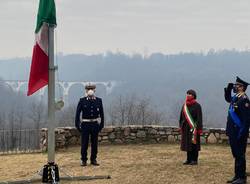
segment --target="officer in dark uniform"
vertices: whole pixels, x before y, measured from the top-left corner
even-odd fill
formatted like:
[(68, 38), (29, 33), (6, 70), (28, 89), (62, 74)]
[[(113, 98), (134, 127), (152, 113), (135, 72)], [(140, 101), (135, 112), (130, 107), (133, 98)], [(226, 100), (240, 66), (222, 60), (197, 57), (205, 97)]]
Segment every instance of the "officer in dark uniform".
[(95, 96), (94, 94), (96, 86), (93, 84), (88, 83), (85, 87), (86, 92), (86, 96), (80, 99), (80, 100), (77, 107), (75, 119), (75, 125), (77, 129), (81, 132), (81, 166), (87, 166), (87, 152), (89, 141), (89, 136), (91, 140), (91, 155), (90, 160), (92, 165), (97, 166), (99, 165), (96, 160), (97, 156), (98, 148), (98, 134), (102, 129), (104, 126), (104, 114), (103, 110), (102, 99)]
[[(247, 144), (247, 139), (249, 134), (250, 114), (250, 103), (249, 99), (245, 93), (246, 89), (249, 84), (238, 77), (235, 84), (231, 83), (224, 89), (225, 95), (225, 100), (230, 103), (227, 121), (226, 133), (229, 137), (229, 141), (231, 148), (232, 153), (235, 160), (235, 176), (230, 180), (226, 183), (240, 184), (244, 184), (247, 182), (246, 169), (246, 160), (245, 156)], [(231, 94), (232, 89), (235, 94), (232, 98)]]

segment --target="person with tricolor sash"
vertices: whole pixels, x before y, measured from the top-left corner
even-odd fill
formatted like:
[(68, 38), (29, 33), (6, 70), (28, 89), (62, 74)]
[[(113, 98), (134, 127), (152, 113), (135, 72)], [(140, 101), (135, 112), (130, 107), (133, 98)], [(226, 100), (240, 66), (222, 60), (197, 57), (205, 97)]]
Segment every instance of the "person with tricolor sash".
[[(225, 99), (228, 103), (230, 103), (228, 112), (226, 132), (227, 136), (228, 136), (232, 154), (235, 160), (235, 165), (234, 170), (235, 174), (233, 178), (227, 181), (227, 183), (238, 184), (243, 184), (247, 183), (246, 166), (246, 156), (245, 158), (247, 144), (247, 140), (249, 135), (250, 115), (250, 102), (248, 97), (245, 92), (249, 84), (238, 77), (237, 76), (235, 84), (231, 83), (224, 89)], [(235, 95), (231, 96), (233, 90), (234, 94)]]
[(186, 99), (184, 105), (182, 106), (179, 123), (181, 134), (181, 150), (187, 152), (187, 158), (185, 162), (182, 164), (187, 165), (197, 165), (198, 163), (198, 155), (201, 148), (200, 143), (200, 137), (202, 133), (202, 129), (203, 125), (202, 120), (202, 110), (201, 106), (196, 100), (197, 95), (195, 91), (191, 89), (187, 91)]

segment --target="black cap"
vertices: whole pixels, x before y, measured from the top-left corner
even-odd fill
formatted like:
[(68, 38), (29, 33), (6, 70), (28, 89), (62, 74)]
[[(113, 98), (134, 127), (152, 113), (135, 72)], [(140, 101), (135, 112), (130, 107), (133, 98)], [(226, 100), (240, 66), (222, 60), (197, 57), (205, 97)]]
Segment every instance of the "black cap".
[(237, 76), (236, 79), (236, 84), (238, 84), (242, 85), (246, 88), (248, 88), (246, 87), (250, 84), (241, 79)]
[(196, 99), (197, 96), (195, 91), (193, 89), (189, 89), (187, 92), (187, 94), (190, 94)]
[(86, 90), (91, 89), (95, 89), (96, 87), (96, 85), (92, 83), (87, 83), (85, 86), (85, 88)]

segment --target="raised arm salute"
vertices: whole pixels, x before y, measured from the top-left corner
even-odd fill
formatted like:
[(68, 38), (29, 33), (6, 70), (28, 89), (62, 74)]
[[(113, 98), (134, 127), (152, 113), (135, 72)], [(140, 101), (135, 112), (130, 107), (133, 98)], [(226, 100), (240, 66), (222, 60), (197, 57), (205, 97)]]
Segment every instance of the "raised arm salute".
[[(235, 84), (229, 83), (227, 87), (224, 90), (225, 96), (225, 100), (230, 103), (228, 112), (226, 132), (229, 137), (229, 141), (231, 148), (232, 154), (235, 160), (235, 175), (232, 179), (227, 181), (227, 183), (238, 184), (244, 184), (247, 182), (246, 169), (246, 160), (245, 156), (247, 144), (247, 139), (249, 134), (250, 114), (250, 102), (248, 97), (245, 92), (249, 84), (238, 77)], [(232, 91), (233, 90), (234, 94), (232, 97)]]

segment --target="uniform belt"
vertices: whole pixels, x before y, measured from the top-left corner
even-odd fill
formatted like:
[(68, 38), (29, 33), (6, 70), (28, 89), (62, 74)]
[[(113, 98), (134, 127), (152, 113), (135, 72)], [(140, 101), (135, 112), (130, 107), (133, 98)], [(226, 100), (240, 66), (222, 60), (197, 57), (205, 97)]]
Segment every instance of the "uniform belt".
[(98, 120), (98, 118), (94, 118), (96, 119), (82, 119), (82, 123), (89, 122), (97, 122)]

